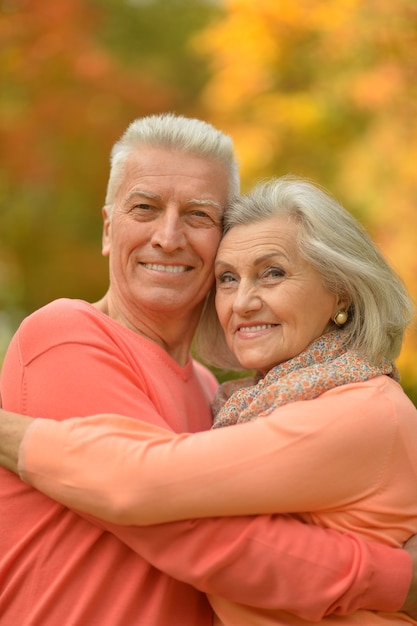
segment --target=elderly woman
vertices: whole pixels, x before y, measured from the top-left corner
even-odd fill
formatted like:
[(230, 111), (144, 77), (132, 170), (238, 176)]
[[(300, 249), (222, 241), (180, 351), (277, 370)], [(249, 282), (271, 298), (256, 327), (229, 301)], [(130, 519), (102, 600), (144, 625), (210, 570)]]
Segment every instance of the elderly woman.
[[(256, 369), (255, 379), (224, 383), (216, 400), (214, 429), (205, 433), (176, 435), (151, 425), (116, 416), (100, 416), (56, 422), (36, 420), (31, 427), (26, 465), (26, 481), (67, 505), (102, 518), (124, 524), (150, 524), (189, 518), (260, 513), (284, 513), (306, 522), (345, 531), (398, 547), (417, 530), (417, 411), (400, 387), (395, 364), (412, 308), (406, 289), (361, 227), (335, 200), (311, 183), (286, 176), (257, 186), (251, 193), (236, 200), (226, 213), (225, 232), (215, 263), (217, 319), (209, 302), (202, 321), (200, 345), (207, 361), (220, 366)], [(234, 604), (219, 597), (209, 598), (222, 624), (234, 626), (311, 623), (283, 611), (265, 611)], [(348, 616), (327, 616), (325, 624), (392, 624), (417, 623), (404, 614), (359, 611)], [(106, 462), (111, 454), (122, 460), (116, 468)], [(220, 428), (237, 423), (239, 428)]]

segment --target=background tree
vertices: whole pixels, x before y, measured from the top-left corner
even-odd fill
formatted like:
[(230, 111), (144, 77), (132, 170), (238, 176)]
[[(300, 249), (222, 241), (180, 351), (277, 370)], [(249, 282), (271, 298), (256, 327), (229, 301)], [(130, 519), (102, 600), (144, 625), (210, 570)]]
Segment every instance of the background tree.
[[(203, 114), (217, 124), (228, 129), (234, 138), (240, 155), (244, 185), (248, 186), (261, 177), (290, 172), (312, 178), (331, 190), (338, 199), (362, 221), (405, 281), (417, 302), (417, 171), (416, 167), (417, 131), (417, 6), (414, 0), (366, 0), (301, 0), (297, 3), (290, 0), (226, 0), (224, 16), (195, 38), (192, 45), (209, 60), (211, 73), (201, 97)], [(404, 386), (411, 397), (417, 402), (417, 333), (415, 326), (408, 336), (399, 362)]]
[(220, 11), (212, 2), (182, 0), (135, 2), (115, 0), (61, 0), (57, 2), (30, 0), (0, 0), (0, 357), (17, 325), (25, 315), (53, 299), (62, 296), (98, 299), (107, 286), (107, 264), (100, 258), (101, 212), (109, 170), (109, 152), (112, 145), (133, 119), (146, 114), (172, 110), (196, 115), (195, 94), (206, 80), (205, 62), (188, 49), (188, 38)]

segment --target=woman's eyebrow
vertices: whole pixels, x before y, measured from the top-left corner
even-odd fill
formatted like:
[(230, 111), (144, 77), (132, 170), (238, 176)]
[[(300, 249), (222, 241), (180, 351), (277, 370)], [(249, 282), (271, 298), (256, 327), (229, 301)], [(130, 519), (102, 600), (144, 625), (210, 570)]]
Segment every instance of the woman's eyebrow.
[[(269, 260), (274, 259), (278, 257), (288, 260), (288, 256), (284, 252), (278, 251), (273, 252), (264, 254), (258, 257), (253, 260), (253, 265), (257, 265)], [(232, 267), (232, 263), (223, 260), (220, 258), (215, 261), (214, 267), (219, 266)]]
[(229, 263), (220, 259), (219, 260), (215, 260), (214, 267), (225, 267), (227, 268), (232, 267), (231, 263)]
[(276, 251), (269, 253), (267, 253), (261, 256), (254, 259), (254, 264), (260, 264), (271, 259), (278, 258), (276, 257), (287, 259), (288, 261), (288, 255), (281, 251)]

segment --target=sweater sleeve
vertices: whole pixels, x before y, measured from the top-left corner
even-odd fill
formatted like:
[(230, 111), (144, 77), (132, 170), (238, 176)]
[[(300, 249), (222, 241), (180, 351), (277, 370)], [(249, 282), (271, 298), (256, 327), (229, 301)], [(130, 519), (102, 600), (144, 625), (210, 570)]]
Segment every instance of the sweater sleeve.
[(330, 614), (346, 615), (360, 609), (391, 611), (399, 610), (409, 589), (411, 577), (411, 559), (405, 551), (376, 543), (366, 542), (354, 536), (302, 523), (292, 518), (283, 516), (259, 516), (255, 517), (215, 518), (188, 521), (144, 527), (127, 527), (104, 523), (104, 527), (115, 535), (154, 566), (176, 578), (212, 595), (221, 596), (235, 602), (263, 609), (289, 612), (309, 621), (318, 621)]
[[(330, 613), (349, 613), (360, 608), (376, 609), (390, 611), (398, 609), (404, 600), (411, 578), (411, 562), (406, 552), (374, 543), (365, 542), (356, 537), (317, 527), (306, 525), (285, 516), (260, 516), (251, 518), (215, 519), (198, 520), (138, 528), (114, 525), (108, 522), (98, 523), (111, 532), (157, 568), (208, 593), (221, 595), (231, 600), (265, 608), (286, 610), (306, 619), (317, 620)], [(47, 420), (36, 420), (28, 432), (22, 445), (22, 457), (29, 452), (52, 460), (48, 469), (52, 471), (54, 459), (44, 451), (60, 450), (53, 432), (62, 432), (57, 423)], [(298, 591), (301, 586), (305, 590), (301, 597)]]
[[(405, 599), (411, 579), (411, 559), (405, 551), (361, 540), (357, 537), (303, 524), (286, 516), (259, 516), (254, 518), (212, 519), (189, 521), (138, 528), (93, 520), (114, 534), (157, 568), (208, 593), (219, 594), (231, 600), (259, 607), (286, 610), (306, 619), (317, 620), (330, 613), (349, 613), (361, 608), (391, 611), (399, 609)], [(36, 420), (27, 432), (21, 447), (20, 462), (32, 484), (58, 500), (77, 500), (81, 492), (60, 475), (61, 459), (67, 444), (68, 433), (80, 425), (79, 420), (69, 420), (60, 424), (49, 420)], [(91, 438), (100, 438), (103, 433), (97, 427), (102, 418), (86, 419)], [(115, 417), (113, 421), (113, 430), (123, 435), (122, 425), (130, 429), (132, 420)], [(143, 425), (144, 429), (167, 437), (167, 432), (149, 425)], [(88, 511), (89, 495), (81, 508)], [(298, 591), (301, 585), (306, 592), (300, 595)], [(90, 506), (90, 512), (96, 512), (97, 506)], [(90, 462), (90, 470), (96, 464)]]
[[(62, 427), (40, 422), (32, 435), (32, 445), (25, 445), (26, 453), (21, 455), (22, 476), (33, 485), (69, 506), (114, 523), (143, 525), (203, 517), (315, 511), (333, 507), (365, 496), (380, 480), (381, 468), (386, 466), (396, 428), (395, 421), (386, 409), (384, 396), (375, 386), (359, 385), (346, 387), (343, 392), (325, 394), (316, 400), (291, 404), (276, 410), (266, 418), (237, 426), (193, 434), (175, 434), (150, 424), (116, 416), (99, 416), (69, 420)], [(51, 437), (49, 456), (41, 453), (42, 437)], [(108, 464), (109, 456), (118, 457), (118, 464)]]

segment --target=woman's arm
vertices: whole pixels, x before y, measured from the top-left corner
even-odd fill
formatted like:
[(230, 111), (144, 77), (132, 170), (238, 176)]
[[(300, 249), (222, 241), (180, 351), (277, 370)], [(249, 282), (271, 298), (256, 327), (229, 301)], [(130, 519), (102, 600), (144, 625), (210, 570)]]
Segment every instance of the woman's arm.
[[(23, 478), (37, 488), (70, 507), (119, 524), (151, 524), (182, 519), (217, 516), (314, 511), (361, 497), (380, 480), (380, 469), (386, 462), (397, 426), (392, 419), (383, 419), (385, 398), (375, 388), (359, 385), (345, 396), (333, 393), (312, 401), (292, 404), (277, 410), (266, 418), (237, 426), (191, 435), (177, 435), (155, 426), (117, 416), (100, 416), (68, 420), (61, 425), (39, 420), (30, 431), (22, 449), (21, 468)], [(108, 458), (118, 458), (118, 463), (108, 464)], [(341, 481), (339, 476), (349, 476), (348, 480)], [(361, 462), (352, 463), (352, 455)]]

